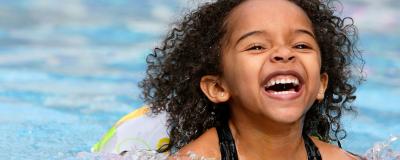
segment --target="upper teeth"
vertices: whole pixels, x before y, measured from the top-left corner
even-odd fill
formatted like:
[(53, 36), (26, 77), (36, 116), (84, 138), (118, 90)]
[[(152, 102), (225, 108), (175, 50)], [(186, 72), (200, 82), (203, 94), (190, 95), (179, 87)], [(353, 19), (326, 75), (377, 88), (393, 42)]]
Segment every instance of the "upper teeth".
[(284, 79), (272, 79), (268, 82), (267, 87), (274, 86), (272, 85), (279, 84), (287, 84), (291, 83), (296, 86), (297, 85), (299, 85), (299, 80), (296, 78), (288, 78)]

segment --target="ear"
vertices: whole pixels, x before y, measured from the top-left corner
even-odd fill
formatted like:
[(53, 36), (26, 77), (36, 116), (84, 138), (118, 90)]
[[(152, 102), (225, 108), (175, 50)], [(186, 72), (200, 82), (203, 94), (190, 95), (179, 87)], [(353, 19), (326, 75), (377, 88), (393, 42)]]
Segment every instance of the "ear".
[(319, 91), (317, 96), (317, 100), (320, 101), (322, 101), (324, 97), (324, 95), (328, 85), (328, 80), (329, 78), (327, 73), (322, 73), (320, 77), (321, 77), (320, 80), (320, 84)]
[(200, 83), (200, 87), (203, 92), (208, 98), (208, 99), (214, 103), (220, 103), (228, 101), (229, 97), (230, 99), (230, 95), (229, 93), (226, 89), (226, 87), (222, 85), (221, 81), (218, 76), (207, 75), (202, 77)]

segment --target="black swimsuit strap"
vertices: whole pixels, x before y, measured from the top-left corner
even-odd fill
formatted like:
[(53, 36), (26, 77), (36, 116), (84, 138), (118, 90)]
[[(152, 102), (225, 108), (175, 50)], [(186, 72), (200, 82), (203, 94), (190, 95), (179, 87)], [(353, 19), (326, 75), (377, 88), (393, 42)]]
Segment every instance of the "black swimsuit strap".
[(322, 160), (320, 153), (317, 147), (314, 143), (310, 138), (310, 137), (304, 134), (303, 133), (304, 144), (305, 142), (305, 147), (307, 152), (308, 160)]
[[(232, 135), (228, 125), (226, 122), (225, 124), (216, 128), (219, 140), (221, 156), (221, 160), (238, 160), (238, 156), (235, 143)], [(308, 160), (322, 160), (320, 153), (318, 149), (313, 142), (307, 135), (303, 135), (305, 146), (307, 152)]]
[(232, 135), (228, 125), (227, 124), (216, 128), (219, 140), (221, 156), (221, 160), (238, 160), (238, 155), (236, 150), (236, 146)]

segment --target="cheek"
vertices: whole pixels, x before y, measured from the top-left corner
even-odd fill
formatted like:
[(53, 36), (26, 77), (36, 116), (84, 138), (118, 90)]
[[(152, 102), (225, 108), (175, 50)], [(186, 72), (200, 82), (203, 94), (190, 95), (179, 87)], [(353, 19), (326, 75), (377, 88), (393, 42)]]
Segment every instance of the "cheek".
[(239, 56), (235, 57), (230, 57), (229, 61), (226, 61), (225, 65), (224, 66), (224, 76), (229, 88), (233, 95), (242, 94), (247, 94), (250, 90), (256, 86), (258, 86), (258, 77), (260, 69), (260, 64), (257, 59), (250, 57), (242, 57)]
[(315, 73), (320, 74), (321, 66), (321, 61), (320, 54), (318, 53), (311, 53), (308, 55), (302, 55), (301, 57), (301, 61), (302, 61), (304, 66), (308, 72), (315, 74)]
[(308, 74), (310, 82), (311, 85), (309, 86), (313, 92), (318, 92), (321, 81), (321, 77), (320, 72), (321, 65), (320, 58), (316, 56), (314, 56), (306, 59), (308, 60), (304, 62), (306, 70), (306, 71)]

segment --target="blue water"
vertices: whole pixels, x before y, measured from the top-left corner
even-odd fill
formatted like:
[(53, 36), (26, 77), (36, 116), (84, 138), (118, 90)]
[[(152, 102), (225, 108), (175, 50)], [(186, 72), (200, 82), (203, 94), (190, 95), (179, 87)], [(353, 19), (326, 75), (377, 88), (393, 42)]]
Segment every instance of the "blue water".
[[(192, 6), (190, 2), (179, 0), (164, 1), (160, 0), (140, 1), (136, 0), (100, 1), (89, 0), (59, 1), (1, 1), (0, 11), (0, 159), (62, 159), (74, 157), (80, 152), (87, 152), (110, 126), (123, 115), (143, 104), (138, 97), (140, 91), (136, 84), (143, 78), (145, 69), (145, 57), (160, 40), (167, 30), (168, 26), (181, 12), (183, 7)], [(357, 91), (358, 98), (354, 105), (359, 109), (356, 116), (346, 115), (344, 123), (349, 135), (343, 143), (345, 149), (362, 154), (375, 143), (388, 139), (390, 135), (400, 135), (400, 110), (398, 97), (400, 96), (400, 21), (400, 13), (397, 9), (400, 5), (399, 1), (348, 0), (343, 2), (344, 8), (342, 14), (353, 16), (360, 30), (360, 48), (363, 52), (366, 61), (365, 72), (367, 80)]]

